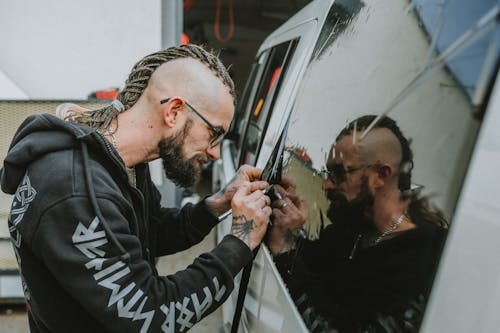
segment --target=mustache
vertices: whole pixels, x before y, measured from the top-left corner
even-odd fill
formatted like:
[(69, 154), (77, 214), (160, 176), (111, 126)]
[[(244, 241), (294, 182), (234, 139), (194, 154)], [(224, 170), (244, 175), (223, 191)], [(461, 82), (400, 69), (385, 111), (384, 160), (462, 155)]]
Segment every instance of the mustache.
[(194, 160), (201, 161), (202, 163), (206, 163), (210, 162), (210, 159), (205, 155), (199, 155), (192, 158)]
[(327, 189), (329, 190), (325, 190), (325, 194), (328, 200), (332, 202), (343, 202), (347, 203), (348, 201), (346, 197), (340, 191), (333, 189)]

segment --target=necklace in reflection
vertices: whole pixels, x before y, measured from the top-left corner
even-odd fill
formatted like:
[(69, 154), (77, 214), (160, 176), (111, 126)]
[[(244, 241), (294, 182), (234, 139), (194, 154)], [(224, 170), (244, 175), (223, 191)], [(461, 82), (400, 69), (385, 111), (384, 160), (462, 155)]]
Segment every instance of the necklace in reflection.
[(393, 223), (390, 224), (384, 232), (375, 239), (374, 244), (378, 244), (382, 239), (393, 232), (404, 222), (406, 218), (406, 214), (404, 213), (403, 212), (395, 221), (393, 218)]
[[(386, 237), (391, 234), (405, 221), (407, 217), (406, 213), (402, 213), (397, 219), (393, 219), (393, 222), (387, 227), (385, 231), (380, 234), (373, 242), (372, 244), (375, 245), (382, 241)], [(352, 260), (361, 240), (364, 237), (361, 233), (357, 235), (353, 245), (353, 247), (348, 258)]]

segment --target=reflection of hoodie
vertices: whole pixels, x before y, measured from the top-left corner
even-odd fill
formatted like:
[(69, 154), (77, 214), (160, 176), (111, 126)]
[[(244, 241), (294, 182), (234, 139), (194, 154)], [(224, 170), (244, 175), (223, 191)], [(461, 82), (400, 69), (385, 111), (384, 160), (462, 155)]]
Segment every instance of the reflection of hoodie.
[(327, 327), (324, 331), (353, 332), (417, 332), (422, 318), (423, 306), (428, 297), (444, 240), (447, 232), (430, 221), (415, 217), (414, 220), (419, 227), (395, 233), (393, 237), (376, 244), (364, 243), (362, 235), (358, 232), (359, 226), (353, 221), (340, 220), (325, 227), (316, 241), (301, 240), (298, 252), (285, 253), (274, 259), (308, 327), (314, 332), (324, 332), (320, 329), (316, 330), (320, 322)]
[(196, 205), (188, 205), (181, 210), (160, 208), (160, 195), (150, 180), (147, 164), (136, 165), (137, 189), (129, 184), (126, 169), (115, 149), (99, 134), (85, 126), (69, 123), (49, 115), (27, 117), (16, 133), (1, 171), (1, 187), (5, 193), (15, 194), (9, 218), (9, 228), (19, 262), (26, 298), (30, 307), (29, 317), (31, 332), (183, 332), (212, 311), (226, 299), (233, 287), (233, 277), (252, 258), (252, 253), (244, 243), (232, 236), (227, 236), (213, 251), (200, 256), (185, 270), (166, 277), (158, 276), (154, 263), (156, 257), (177, 252), (201, 241), (218, 220), (209, 213), (203, 201)]

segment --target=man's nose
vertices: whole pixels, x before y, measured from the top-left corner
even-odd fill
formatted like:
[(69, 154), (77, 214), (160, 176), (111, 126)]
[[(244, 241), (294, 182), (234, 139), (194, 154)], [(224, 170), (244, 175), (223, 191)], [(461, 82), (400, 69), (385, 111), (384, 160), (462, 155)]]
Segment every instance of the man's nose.
[(210, 159), (214, 161), (220, 159), (220, 149), (221, 145), (220, 143), (213, 147), (209, 147), (207, 150), (207, 154)]

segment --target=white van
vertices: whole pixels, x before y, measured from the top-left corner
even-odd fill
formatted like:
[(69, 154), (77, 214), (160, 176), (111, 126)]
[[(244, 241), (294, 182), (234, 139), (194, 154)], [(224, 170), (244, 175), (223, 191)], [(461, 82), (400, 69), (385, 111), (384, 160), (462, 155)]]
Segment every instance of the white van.
[[(240, 101), (230, 133), (222, 145), (222, 159), (215, 164), (213, 171), (213, 190), (219, 190), (232, 178), (239, 166), (246, 163), (263, 167), (274, 158), (283, 159), (283, 174), (296, 178), (298, 193), (306, 198), (310, 217), (304, 226), (308, 239), (316, 239), (322, 228), (329, 223), (323, 213), (328, 207), (319, 175), (335, 137), (347, 123), (363, 115), (387, 115), (395, 120), (411, 143), (414, 156), (413, 183), (424, 185), (421, 194), (430, 198), (430, 202), (443, 213), (450, 226), (420, 330), (424, 332), (498, 332), (500, 328), (500, 264), (498, 260), (500, 225), (500, 133), (500, 83), (496, 82), (499, 66), (500, 28), (500, 3), (496, 0), (315, 0), (268, 37), (260, 47)], [(317, 319), (297, 308), (267, 248), (263, 245), (255, 260), (242, 314), (241, 327), (246, 332), (325, 332)], [(237, 292), (224, 305), (224, 322), (229, 326), (233, 316)], [(287, 134), (283, 136), (285, 150), (280, 157), (272, 154), (286, 125)], [(231, 222), (229, 218), (218, 226), (218, 238), (229, 232)], [(379, 327), (374, 332), (387, 331)]]

